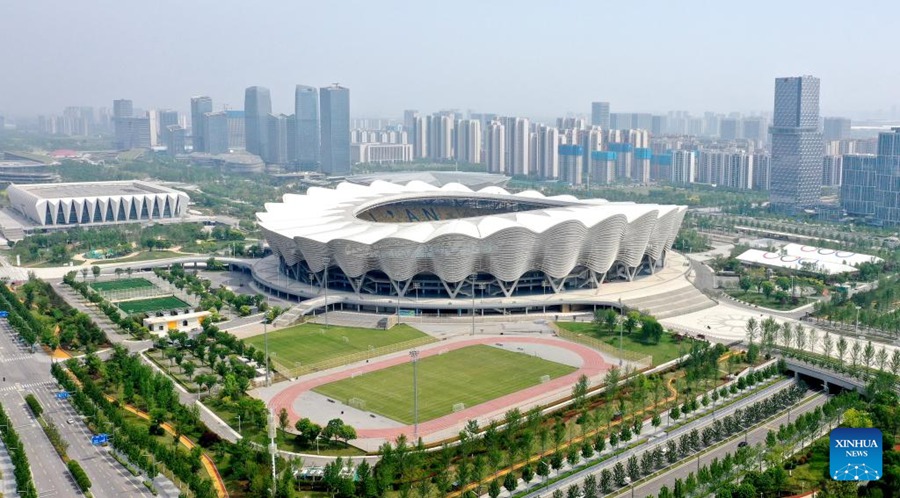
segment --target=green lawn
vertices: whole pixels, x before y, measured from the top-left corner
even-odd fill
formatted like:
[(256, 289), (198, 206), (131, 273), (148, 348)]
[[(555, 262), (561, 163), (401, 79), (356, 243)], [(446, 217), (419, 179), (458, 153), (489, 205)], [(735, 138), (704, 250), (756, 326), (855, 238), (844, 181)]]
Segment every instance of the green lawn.
[(738, 289), (727, 290), (727, 294), (739, 300), (749, 304), (777, 310), (791, 310), (809, 303), (811, 300), (805, 297), (799, 297), (794, 300), (789, 298), (783, 303), (779, 300), (773, 297), (766, 297), (765, 294), (752, 291), (745, 291)]
[[(486, 345), (476, 345), (425, 358), (418, 362), (419, 421), (427, 421), (451, 413), (455, 404), (463, 403), (466, 408), (539, 384), (542, 376), (547, 375), (552, 379), (574, 372), (574, 367), (556, 363), (522, 353), (513, 352)], [(412, 364), (408, 362), (396, 366), (320, 386), (313, 390), (321, 394), (347, 403), (350, 398), (358, 398), (365, 401), (364, 409), (404, 423), (413, 423)]]
[(149, 281), (143, 278), (125, 278), (127, 279), (122, 279), (91, 283), (90, 286), (97, 291), (101, 292), (145, 288), (151, 288), (155, 286)]
[(192, 307), (188, 304), (174, 296), (161, 297), (123, 301), (115, 303), (121, 310), (128, 314), (143, 313), (158, 311), (163, 311), (175, 309), (187, 309)]
[[(370, 346), (376, 348), (427, 337), (427, 335), (405, 324), (399, 324), (388, 330), (331, 326), (315, 324), (303, 324), (268, 333), (268, 350), (274, 353), (275, 360), (286, 365), (291, 366), (299, 362), (303, 365), (311, 364), (369, 350)], [(257, 335), (244, 340), (258, 349), (263, 349), (265, 345), (265, 335)]]
[[(623, 334), (622, 349), (652, 356), (654, 365), (659, 365), (679, 357), (689, 352), (693, 339), (686, 338), (678, 342), (673, 334), (664, 332), (658, 344), (646, 344), (640, 341), (636, 335)], [(582, 333), (599, 339), (615, 348), (619, 348), (619, 332), (612, 333), (606, 332), (600, 338), (594, 335), (596, 328), (594, 324), (583, 322), (557, 322), (558, 326), (572, 332)]]
[(124, 263), (148, 261), (171, 258), (187, 256), (187, 255), (173, 251), (163, 250), (157, 251), (144, 251), (134, 255), (122, 258), (116, 259), (99, 260), (94, 263), (98, 264), (120, 264)]

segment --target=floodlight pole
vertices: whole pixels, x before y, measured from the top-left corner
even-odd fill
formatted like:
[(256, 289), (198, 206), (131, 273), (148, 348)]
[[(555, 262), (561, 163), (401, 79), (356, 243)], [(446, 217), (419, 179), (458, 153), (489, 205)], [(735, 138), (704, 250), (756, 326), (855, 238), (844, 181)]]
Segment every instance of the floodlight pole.
[(414, 411), (414, 441), (418, 441), (418, 400), (417, 377), (417, 360), (419, 355), (419, 351), (414, 349), (409, 352), (409, 354), (412, 360), (413, 370)]
[(856, 312), (855, 326), (854, 335), (858, 336), (858, 335), (859, 313), (861, 308), (860, 306), (855, 306)]
[(328, 306), (327, 302), (328, 300), (328, 293), (327, 295), (328, 287), (328, 267), (327, 264), (323, 272), (324, 278), (323, 282), (324, 290), (325, 303), (324, 304), (324, 312), (323, 314), (326, 326), (328, 326), (327, 308)]
[(472, 292), (472, 322), (471, 335), (474, 336), (475, 334), (475, 280), (478, 274), (473, 274), (472, 279), (471, 294)]
[(623, 307), (621, 297), (618, 300), (620, 311), (620, 321), (619, 326), (620, 330), (619, 353), (620, 353), (619, 360), (619, 366), (621, 367), (623, 364), (623, 329), (624, 327), (622, 322), (623, 316)]

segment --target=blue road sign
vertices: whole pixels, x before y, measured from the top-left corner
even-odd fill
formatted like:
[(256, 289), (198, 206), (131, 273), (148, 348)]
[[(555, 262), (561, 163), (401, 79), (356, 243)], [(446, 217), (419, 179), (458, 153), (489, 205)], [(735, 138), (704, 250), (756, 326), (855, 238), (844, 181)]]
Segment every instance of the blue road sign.
[(61, 400), (68, 399), (69, 395), (70, 394), (66, 391), (63, 391), (56, 393), (56, 398)]

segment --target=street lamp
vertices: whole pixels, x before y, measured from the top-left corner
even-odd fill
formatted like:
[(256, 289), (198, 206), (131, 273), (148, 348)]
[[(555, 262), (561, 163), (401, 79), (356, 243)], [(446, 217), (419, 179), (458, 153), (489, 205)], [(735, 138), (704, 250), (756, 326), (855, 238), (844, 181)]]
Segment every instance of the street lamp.
[(619, 366), (622, 367), (623, 363), (623, 329), (624, 329), (622, 321), (623, 317), (623, 310), (622, 299), (619, 297), (618, 301), (620, 312), (620, 321), (619, 326), (620, 330), (619, 353), (620, 353), (619, 358)]
[(263, 319), (264, 331), (265, 355), (265, 375), (266, 385), (268, 388), (271, 384), (270, 382), (269, 365), (270, 361), (268, 344), (267, 325), (267, 319)]
[(414, 440), (418, 441), (418, 400), (417, 377), (417, 362), (419, 354), (419, 351), (414, 349), (409, 352), (412, 361), (413, 369), (414, 412)]

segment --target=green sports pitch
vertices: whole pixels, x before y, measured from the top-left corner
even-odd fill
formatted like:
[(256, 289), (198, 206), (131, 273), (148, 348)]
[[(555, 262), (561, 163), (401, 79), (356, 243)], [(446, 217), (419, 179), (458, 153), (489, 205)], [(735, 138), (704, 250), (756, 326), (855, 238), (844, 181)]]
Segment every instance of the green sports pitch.
[[(452, 413), (455, 406), (468, 408), (541, 383), (542, 377), (556, 378), (575, 372), (576, 368), (521, 353), (509, 351), (486, 345), (474, 345), (419, 360), (417, 367), (419, 422), (427, 421)], [(319, 386), (314, 391), (326, 396), (403, 423), (413, 424), (412, 367), (411, 361), (399, 365)]]
[[(399, 324), (387, 330), (332, 326), (326, 326), (315, 324), (303, 324), (268, 333), (268, 348), (274, 355), (276, 361), (285, 365), (292, 366), (298, 363), (304, 365), (322, 362), (357, 353), (414, 340), (427, 338), (427, 335), (405, 324)], [(265, 345), (265, 336), (259, 335), (245, 339), (246, 343), (252, 344), (256, 349), (263, 349)]]
[(99, 282), (94, 282), (89, 285), (98, 292), (105, 292), (136, 289), (149, 289), (155, 287), (151, 282), (143, 278), (128, 278), (126, 279), (114, 280)]
[(145, 313), (160, 311), (166, 311), (176, 309), (188, 309), (192, 307), (189, 304), (173, 296), (165, 296), (152, 298), (123, 301), (115, 303), (121, 310), (128, 314)]

